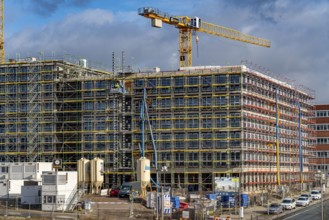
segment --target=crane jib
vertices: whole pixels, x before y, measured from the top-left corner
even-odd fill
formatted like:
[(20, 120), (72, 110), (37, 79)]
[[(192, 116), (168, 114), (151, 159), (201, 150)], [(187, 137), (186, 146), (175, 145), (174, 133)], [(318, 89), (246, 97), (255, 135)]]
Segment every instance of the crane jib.
[(266, 39), (248, 35), (237, 30), (202, 21), (199, 17), (191, 18), (187, 16), (173, 16), (158, 9), (150, 7), (146, 7), (138, 9), (138, 14), (152, 20), (152, 27), (162, 28), (162, 22), (177, 27), (180, 31), (179, 30), (180, 38), (179, 46), (180, 56), (180, 66), (185, 67), (192, 66), (192, 31), (202, 32), (208, 34), (226, 38), (242, 42), (256, 45), (269, 48), (271, 46), (271, 42)]

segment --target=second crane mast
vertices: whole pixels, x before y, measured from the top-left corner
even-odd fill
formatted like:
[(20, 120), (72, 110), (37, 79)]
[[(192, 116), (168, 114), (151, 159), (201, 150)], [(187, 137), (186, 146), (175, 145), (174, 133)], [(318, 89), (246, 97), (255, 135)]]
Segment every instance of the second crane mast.
[(4, 43), (4, 0), (0, 0), (0, 63), (4, 63), (5, 62), (5, 58)]
[(187, 67), (192, 66), (192, 33), (193, 31), (205, 33), (234, 40), (265, 47), (270, 47), (272, 43), (268, 40), (245, 34), (239, 31), (225, 27), (201, 21), (201, 19), (197, 17), (191, 18), (187, 16), (172, 16), (167, 13), (162, 12), (158, 9), (154, 8), (145, 7), (138, 10), (138, 14), (152, 20), (152, 26), (160, 28), (162, 27), (162, 22), (173, 25), (179, 29), (180, 36), (179, 39), (180, 65), (180, 67)]

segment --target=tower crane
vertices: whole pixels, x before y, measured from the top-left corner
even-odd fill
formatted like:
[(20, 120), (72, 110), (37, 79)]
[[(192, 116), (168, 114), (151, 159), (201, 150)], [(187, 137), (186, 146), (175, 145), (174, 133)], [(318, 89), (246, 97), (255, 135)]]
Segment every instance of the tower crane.
[(0, 63), (4, 63), (5, 62), (5, 58), (4, 43), (4, 0), (0, 0)]
[(230, 39), (260, 46), (265, 47), (270, 47), (272, 43), (268, 40), (245, 34), (239, 31), (225, 27), (202, 21), (199, 17), (191, 18), (187, 16), (172, 16), (167, 13), (163, 12), (158, 9), (150, 7), (146, 7), (138, 9), (138, 14), (145, 17), (150, 19), (153, 27), (161, 28), (163, 23), (169, 24), (174, 26), (179, 29), (179, 41), (180, 63), (180, 67), (188, 67), (192, 66), (192, 32), (200, 32)]

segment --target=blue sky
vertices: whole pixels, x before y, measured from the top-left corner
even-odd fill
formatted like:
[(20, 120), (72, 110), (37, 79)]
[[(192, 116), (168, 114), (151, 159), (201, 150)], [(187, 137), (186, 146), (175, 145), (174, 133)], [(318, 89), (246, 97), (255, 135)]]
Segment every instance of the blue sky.
[(137, 15), (137, 9), (141, 7), (154, 7), (174, 15), (198, 16), (205, 21), (239, 30), (248, 34), (269, 39), (272, 43), (272, 47), (268, 49), (203, 34), (199, 34), (199, 55), (196, 57), (196, 47), (194, 43), (193, 65), (239, 65), (241, 60), (247, 60), (271, 71), (283, 79), (288, 78), (295, 83), (304, 85), (316, 91), (316, 103), (328, 103), (329, 83), (328, 65), (329, 61), (329, 0), (323, 0), (312, 1), (306, 0), (206, 0), (199, 1), (191, 0), (120, 0), (17, 0), (13, 1), (5, 0), (5, 47), (7, 57), (15, 57), (18, 53), (20, 57), (32, 56), (41, 51), (46, 55), (54, 53), (58, 56), (68, 53), (110, 65), (113, 51), (119, 56), (122, 50), (126, 53), (125, 64), (131, 66), (136, 70), (146, 68), (159, 67), (163, 70), (174, 70), (178, 68), (178, 30), (171, 26), (166, 25), (161, 29), (151, 28), (149, 20)]

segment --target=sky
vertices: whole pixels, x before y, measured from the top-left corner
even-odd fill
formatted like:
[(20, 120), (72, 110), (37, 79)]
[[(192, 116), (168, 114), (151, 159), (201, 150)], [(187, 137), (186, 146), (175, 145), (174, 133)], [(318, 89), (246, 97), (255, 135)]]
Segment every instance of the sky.
[(329, 74), (328, 70), (329, 58), (329, 0), (319, 0), (315, 1), (303, 0), (189, 0), (79, 0), (5, 0), (5, 50), (7, 58), (27, 57), (44, 55), (60, 57), (67, 54), (86, 59), (91, 63), (100, 63), (112, 69), (112, 53), (114, 52), (116, 65), (121, 66), (121, 55), (123, 50), (125, 55), (124, 64), (132, 67), (135, 71), (158, 67), (162, 70), (175, 70), (179, 68), (178, 53), (178, 29), (170, 25), (165, 25), (160, 29), (151, 27), (151, 21), (137, 14), (137, 9), (144, 7), (154, 7), (170, 14), (180, 16), (199, 17), (204, 21), (238, 30), (244, 33), (270, 40), (272, 44), (271, 48), (265, 48), (202, 33), (198, 33), (198, 54), (195, 40), (193, 44), (193, 66), (214, 65), (218, 66), (233, 65), (239, 65), (246, 60), (257, 69), (265, 71), (282, 80), (298, 85), (305, 86), (315, 91), (315, 97), (314, 104), (329, 104)]

